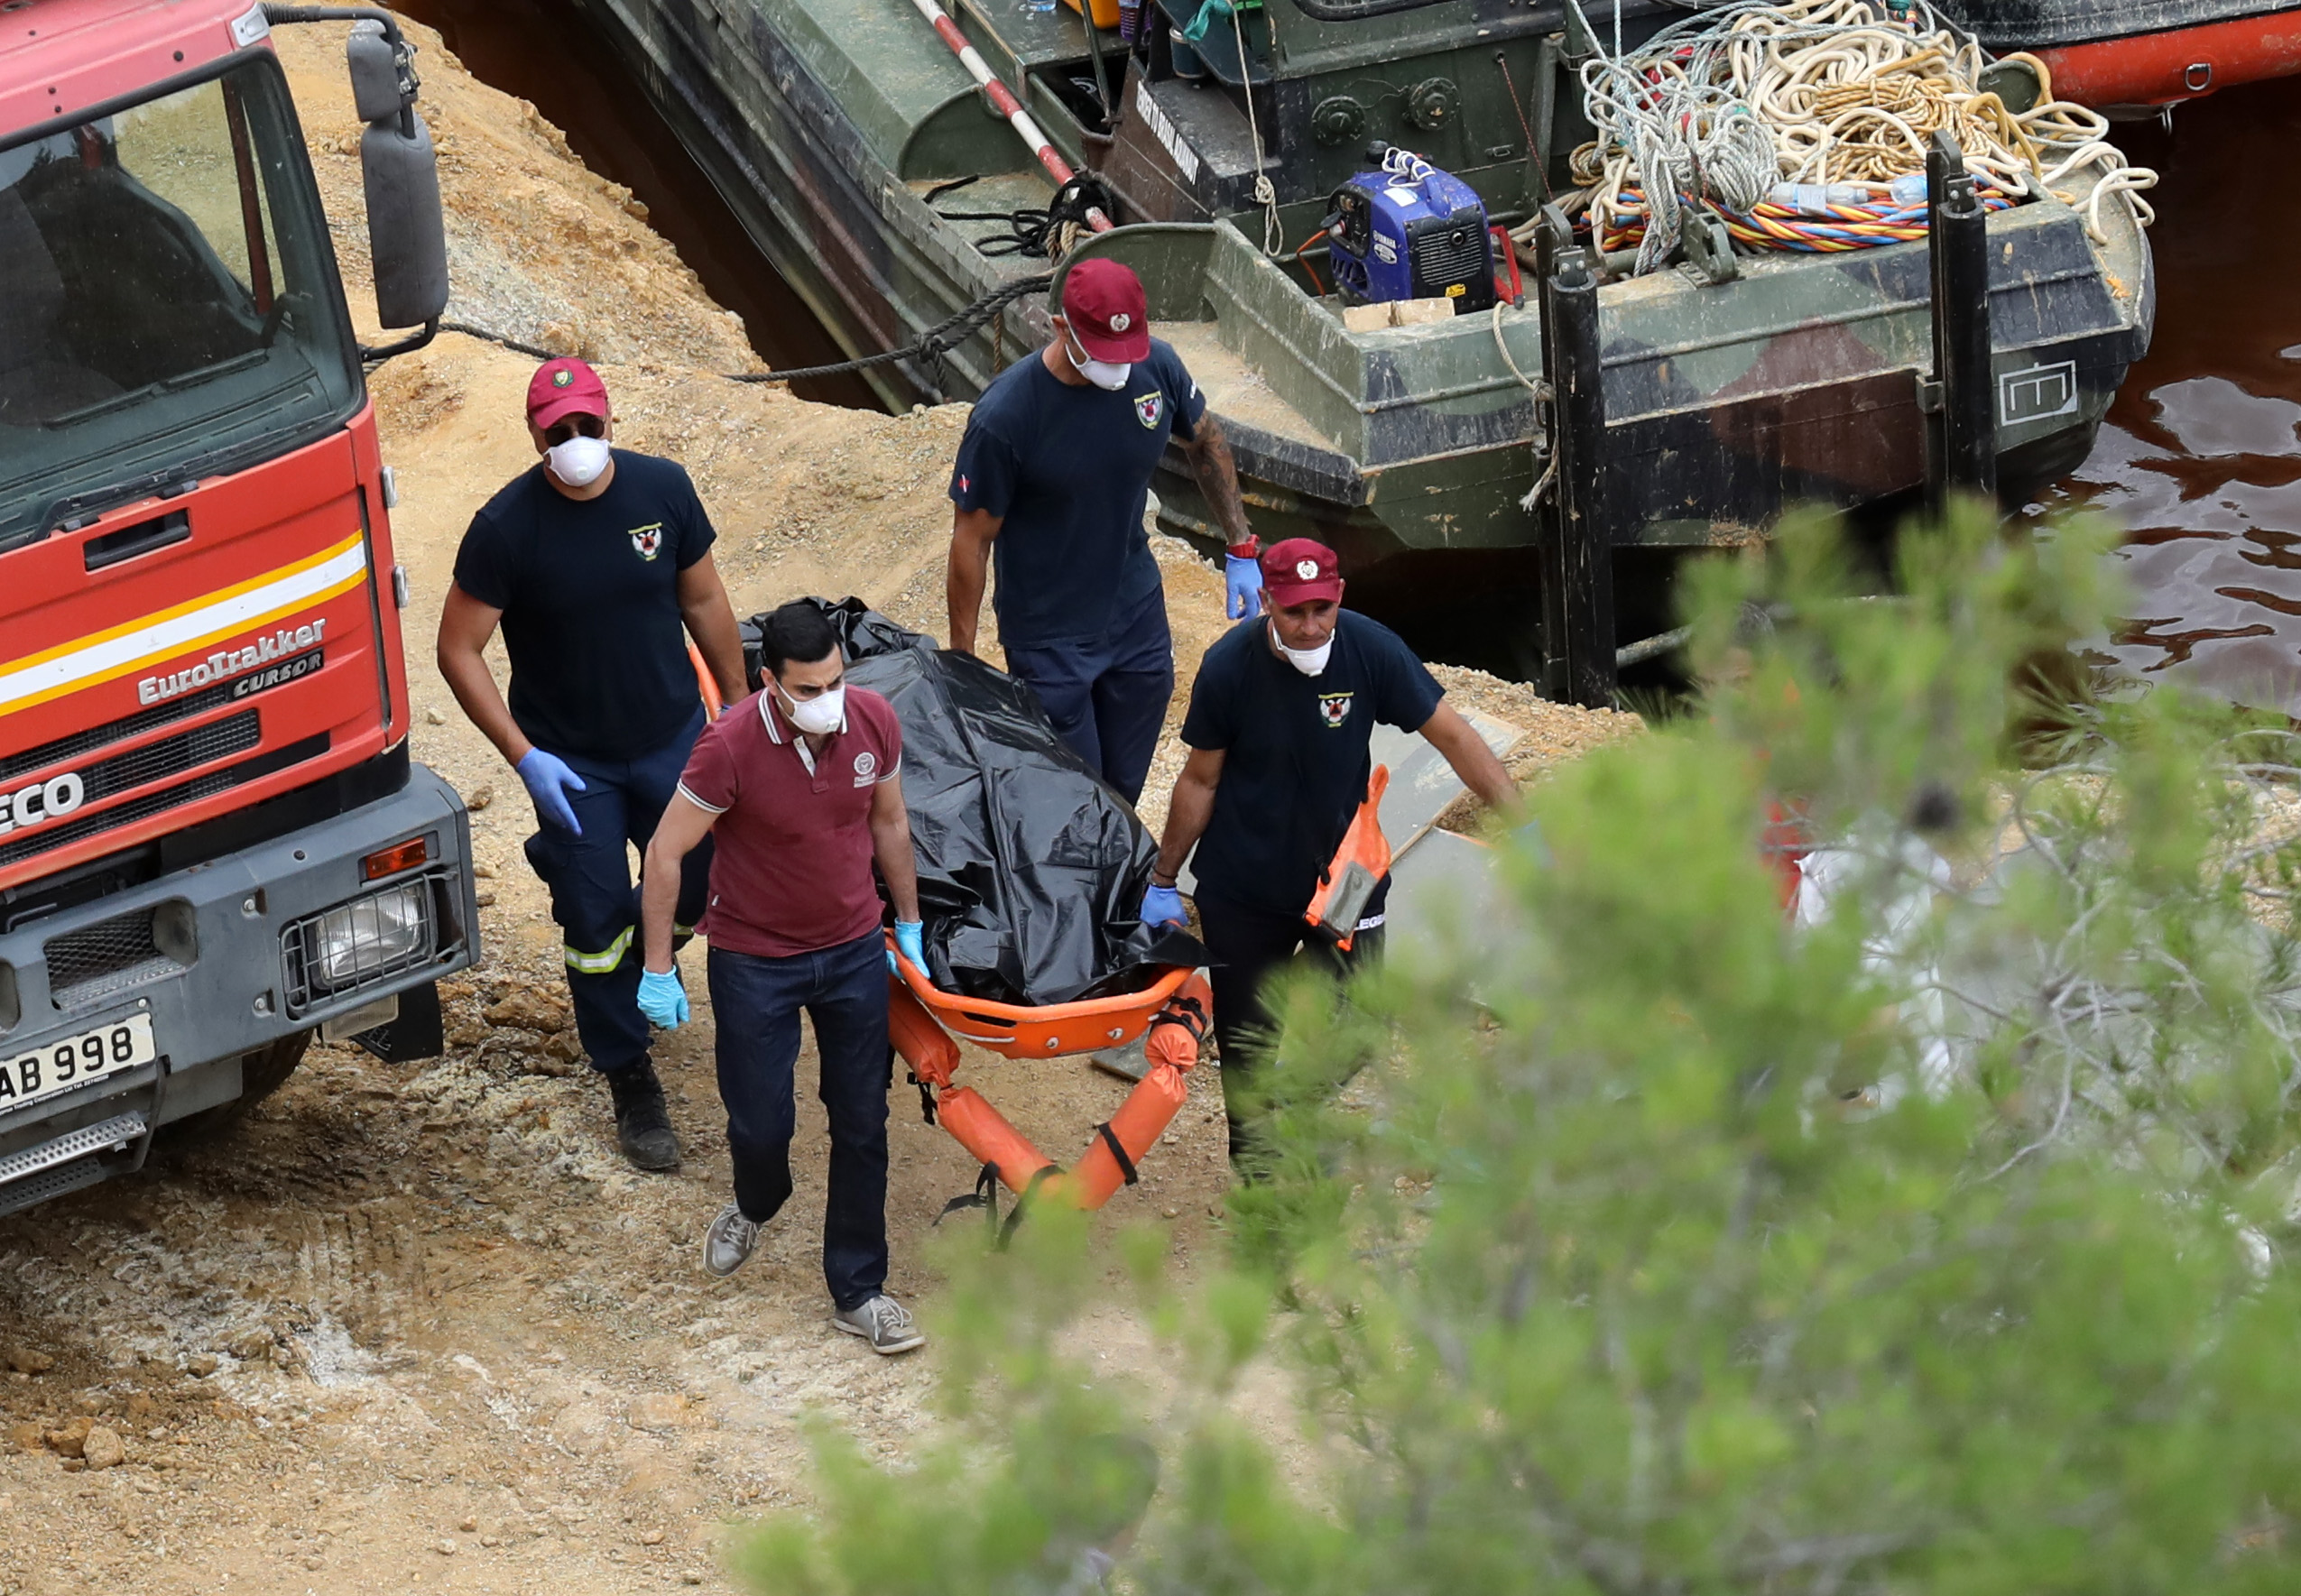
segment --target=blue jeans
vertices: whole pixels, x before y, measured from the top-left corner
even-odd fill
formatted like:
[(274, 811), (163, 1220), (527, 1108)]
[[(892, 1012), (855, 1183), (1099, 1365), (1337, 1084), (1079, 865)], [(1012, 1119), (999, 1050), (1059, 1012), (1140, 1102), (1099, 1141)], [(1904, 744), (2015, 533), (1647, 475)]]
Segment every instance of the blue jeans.
[[(646, 848), (705, 722), (699, 704), (694, 720), (661, 748), (633, 760), (615, 761), (559, 754), (585, 783), (585, 790), (567, 795), (582, 832), (578, 836), (543, 820), (523, 846), (527, 859), (550, 891), (552, 918), (561, 927), (570, 998), (579, 1038), (594, 1068), (608, 1074), (628, 1067), (647, 1055), (649, 1026), (635, 1006), (642, 961), (635, 946), (640, 907), (630, 864), (630, 847)], [(707, 837), (685, 859), (674, 919), (682, 938), (690, 932), (707, 903), (711, 845)]]
[(1005, 643), (1009, 672), (1031, 686), (1055, 730), (1088, 766), (1132, 805), (1139, 798), (1158, 745), (1175, 682), (1172, 642), (1160, 589), (1133, 614), (1117, 619), (1108, 635), (1038, 644)]
[(853, 942), (789, 957), (762, 957), (712, 947), (707, 972), (714, 1012), (718, 1084), (725, 1110), (736, 1204), (746, 1218), (763, 1222), (779, 1211), (793, 1191), (789, 1153), (795, 1130), (794, 1068), (800, 1045), (799, 1013), (803, 1008), (813, 1023), (819, 1059), (819, 1096), (827, 1112), (831, 1146), (824, 1233), (824, 1277), (836, 1307), (852, 1308), (883, 1289), (890, 1262), (884, 1213), (888, 1164), (887, 1096), (891, 1083), (888, 981), (883, 936), (877, 930)]

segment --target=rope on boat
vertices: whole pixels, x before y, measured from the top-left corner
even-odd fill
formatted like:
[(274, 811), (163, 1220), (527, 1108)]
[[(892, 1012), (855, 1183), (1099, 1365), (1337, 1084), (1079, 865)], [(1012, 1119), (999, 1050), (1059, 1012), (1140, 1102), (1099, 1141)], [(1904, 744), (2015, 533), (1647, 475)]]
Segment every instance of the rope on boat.
[(1633, 50), (1598, 51), (1582, 69), (1586, 108), (1600, 137), (1574, 152), (1572, 211), (1585, 210), (1602, 249), (1638, 248), (1635, 273), (1652, 272), (1669, 258), (1691, 214), (1717, 215), (1739, 242), (1763, 248), (1849, 250), (1925, 236), (1923, 173), (1929, 134), (1945, 127), (1957, 138), (1986, 202), (1997, 208), (2047, 194), (2078, 207), (2077, 196), (2054, 188), (2095, 168), (2094, 187), (2081, 207), (2089, 235), (2103, 244), (2102, 205), (2121, 196), (2140, 226), (2155, 220), (2139, 191), (2156, 185), (2156, 172), (2130, 165), (2107, 139), (2108, 122), (2094, 111), (2053, 98), (2049, 69), (2031, 56), (2013, 56), (2039, 77), (2038, 105), (2019, 114), (1979, 84), (1988, 60), (1976, 43), (1941, 23), (1922, 0), (1727, 0), (1666, 28)]
[[(1051, 289), (1052, 274), (1040, 274), (1012, 281), (981, 297), (934, 326), (911, 345), (839, 363), (759, 373), (717, 374), (725, 380), (752, 384), (775, 383), (847, 374), (891, 363), (913, 359), (925, 361), (939, 387), (943, 357), (1013, 301)], [(441, 330), (487, 341), (520, 354), (548, 360), (566, 353), (534, 346), (485, 328), (461, 322), (442, 322)]]

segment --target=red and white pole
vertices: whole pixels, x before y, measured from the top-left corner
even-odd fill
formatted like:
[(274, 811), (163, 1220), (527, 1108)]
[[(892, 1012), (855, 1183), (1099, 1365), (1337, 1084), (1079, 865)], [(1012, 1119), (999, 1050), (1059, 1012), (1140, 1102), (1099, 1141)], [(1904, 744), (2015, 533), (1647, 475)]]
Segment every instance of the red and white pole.
[[(1069, 182), (1075, 174), (1008, 88), (995, 75), (937, 0), (912, 0), (912, 4), (964, 65), (1058, 185)], [(1088, 208), (1086, 222), (1094, 232), (1110, 231), (1114, 223), (1099, 208)]]

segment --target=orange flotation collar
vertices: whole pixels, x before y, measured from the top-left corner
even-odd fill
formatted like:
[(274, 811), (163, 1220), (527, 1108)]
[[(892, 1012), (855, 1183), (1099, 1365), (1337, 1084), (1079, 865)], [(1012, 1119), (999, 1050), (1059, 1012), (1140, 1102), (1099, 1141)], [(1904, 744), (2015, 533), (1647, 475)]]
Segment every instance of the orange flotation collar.
[(1346, 952), (1352, 947), (1360, 918), (1376, 887), (1391, 869), (1391, 853), (1380, 824), (1379, 810), (1390, 780), (1389, 767), (1376, 764), (1372, 770), (1365, 797), (1354, 816), (1332, 861), (1321, 871), (1319, 885), (1304, 912), (1305, 922)]
[[(1011, 1235), (1028, 1201), (1051, 1197), (1083, 1210), (1099, 1209), (1123, 1186), (1137, 1184), (1139, 1166), (1187, 1099), (1187, 1073), (1196, 1066), (1211, 1018), (1211, 992), (1205, 976), (1186, 969), (1172, 969), (1141, 993), (1036, 1009), (984, 1002), (942, 992), (898, 955), (900, 975), (891, 977), (890, 1035), (919, 1089), (927, 1121), (940, 1124), (984, 1166), (976, 1193), (946, 1207), (990, 1206), (1000, 1184), (1019, 1199), (1002, 1232)], [(1123, 1043), (1145, 1034), (1146, 1073), (1119, 1110), (1103, 1124), (1075, 1167), (1066, 1169), (1043, 1155), (979, 1093), (952, 1082), (960, 1058), (947, 1024), (1008, 1056), (1049, 1056)]]

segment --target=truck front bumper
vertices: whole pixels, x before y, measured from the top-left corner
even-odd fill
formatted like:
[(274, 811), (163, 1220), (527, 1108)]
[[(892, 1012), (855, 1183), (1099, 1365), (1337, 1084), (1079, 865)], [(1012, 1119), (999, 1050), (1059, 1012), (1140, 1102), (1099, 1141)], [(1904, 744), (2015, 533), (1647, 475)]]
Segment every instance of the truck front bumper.
[(478, 946), (467, 816), (457, 792), (420, 763), (399, 791), (265, 842), (39, 918), (0, 936), (0, 1213), (139, 1166), (153, 1129), (240, 1095), (242, 1057), (284, 1037), (339, 1019), (474, 963)]

